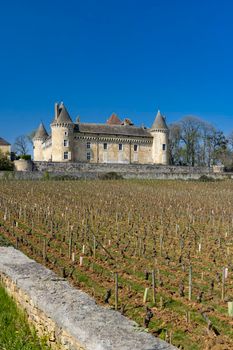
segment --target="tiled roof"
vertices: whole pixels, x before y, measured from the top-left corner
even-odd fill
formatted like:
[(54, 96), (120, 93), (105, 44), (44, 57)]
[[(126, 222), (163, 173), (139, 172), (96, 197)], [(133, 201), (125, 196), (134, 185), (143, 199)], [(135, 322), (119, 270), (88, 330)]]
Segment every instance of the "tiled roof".
[(41, 138), (43, 139), (48, 137), (48, 134), (43, 124), (44, 123), (40, 123), (40, 124), (34, 136), (34, 138)]
[(114, 112), (107, 121), (106, 123), (109, 125), (121, 125), (122, 122)]
[(143, 127), (137, 127), (129, 125), (116, 125), (100, 124), (82, 123), (78, 123), (80, 124), (75, 124), (75, 129), (73, 130), (77, 133), (99, 134), (119, 135), (124, 136), (146, 137), (152, 137), (148, 129), (146, 129)]
[(156, 129), (168, 129), (168, 127), (167, 127), (165, 119), (160, 112), (159, 110), (156, 116), (153, 124), (151, 128), (151, 130)]
[(60, 123), (72, 123), (72, 120), (65, 106), (63, 105), (65, 104), (60, 104), (59, 107), (59, 114), (57, 120), (53, 122)]

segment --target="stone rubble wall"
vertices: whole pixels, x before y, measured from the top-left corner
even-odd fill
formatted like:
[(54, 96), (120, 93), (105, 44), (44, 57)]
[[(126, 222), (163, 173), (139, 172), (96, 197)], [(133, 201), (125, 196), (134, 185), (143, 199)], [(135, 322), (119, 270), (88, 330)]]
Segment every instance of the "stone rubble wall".
[(213, 168), (205, 167), (178, 166), (155, 165), (153, 164), (117, 164), (103, 163), (105, 164), (80, 163), (48, 162), (34, 162), (34, 169), (38, 171), (58, 172), (68, 173), (87, 172), (104, 173), (113, 171), (119, 173), (130, 173), (136, 175), (141, 173), (172, 174), (208, 174), (213, 173)]
[(112, 172), (119, 174), (125, 179), (148, 179), (189, 180), (197, 180), (203, 175), (211, 177), (215, 179), (233, 179), (233, 173), (224, 173), (222, 167), (200, 167), (178, 166), (168, 166), (148, 164), (103, 164), (81, 163), (48, 162), (47, 162), (32, 162), (32, 171), (0, 172), (0, 179), (6, 179), (33, 180), (57, 177), (62, 177), (80, 179), (97, 179), (107, 173)]
[(24, 254), (12, 247), (0, 247), (0, 276), (2, 283), (7, 291), (14, 299), (20, 307), (26, 311), (30, 323), (34, 325), (40, 337), (44, 338), (53, 350), (147, 350), (175, 350), (175, 347), (139, 329), (136, 323), (127, 319), (119, 313), (104, 307), (96, 305), (95, 301), (85, 293), (70, 286), (68, 282), (58, 276), (53, 272), (25, 256)]

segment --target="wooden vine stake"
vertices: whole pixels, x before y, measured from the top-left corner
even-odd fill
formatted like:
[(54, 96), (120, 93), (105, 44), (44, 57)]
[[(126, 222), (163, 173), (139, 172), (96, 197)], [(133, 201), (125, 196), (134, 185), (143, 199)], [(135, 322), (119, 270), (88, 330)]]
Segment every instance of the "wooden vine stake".
[(94, 235), (93, 236), (93, 257), (95, 260), (96, 256), (96, 239)]
[(228, 302), (228, 315), (231, 317), (233, 317), (233, 302)]
[(20, 238), (16, 237), (16, 249), (20, 248), (19, 247), (19, 239)]
[(163, 309), (164, 305), (163, 298), (161, 295), (160, 300), (160, 309)]
[(116, 271), (115, 276), (115, 310), (118, 310), (118, 274)]
[(162, 256), (163, 240), (163, 237), (161, 233), (160, 235), (160, 256)]
[(72, 233), (70, 233), (69, 243), (69, 247), (68, 254), (70, 260), (72, 256)]
[(190, 266), (189, 269), (189, 301), (191, 301), (192, 297), (192, 266)]
[(143, 300), (144, 305), (147, 301), (148, 294), (149, 288), (145, 288)]
[(223, 268), (222, 275), (222, 299), (221, 297), (222, 301), (224, 301), (225, 295), (225, 268)]
[(156, 301), (156, 292), (155, 277), (155, 270), (152, 270), (152, 292), (153, 302), (155, 305)]
[(47, 251), (46, 252), (47, 248), (46, 250), (47, 246), (46, 237), (43, 241), (43, 260), (46, 261), (46, 257)]

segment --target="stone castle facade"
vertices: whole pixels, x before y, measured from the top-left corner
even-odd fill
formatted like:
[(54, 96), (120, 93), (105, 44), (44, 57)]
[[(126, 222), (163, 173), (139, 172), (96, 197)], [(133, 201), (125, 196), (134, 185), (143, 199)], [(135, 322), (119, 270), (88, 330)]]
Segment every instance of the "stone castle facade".
[(56, 102), (54, 119), (51, 124), (51, 135), (48, 134), (43, 124), (41, 123), (35, 134), (33, 141), (34, 155), (34, 161), (71, 162), (105, 163), (136, 164), (160, 164), (167, 165), (169, 161), (168, 158), (168, 135), (169, 131), (164, 116), (158, 111), (153, 124), (151, 128), (137, 127), (128, 119), (121, 120), (114, 114), (107, 120), (106, 124), (81, 123), (79, 119), (74, 123), (63, 103), (57, 104)]
[(0, 137), (0, 153), (4, 154), (5, 155), (10, 155), (11, 151), (11, 147), (10, 143), (9, 143), (4, 139)]

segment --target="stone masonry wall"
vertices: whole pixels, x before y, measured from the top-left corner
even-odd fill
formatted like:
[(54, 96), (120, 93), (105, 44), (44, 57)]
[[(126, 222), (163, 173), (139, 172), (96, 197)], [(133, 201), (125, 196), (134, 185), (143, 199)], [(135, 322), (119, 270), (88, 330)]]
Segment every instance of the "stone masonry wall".
[(19, 306), (25, 310), (28, 316), (29, 320), (35, 327), (39, 335), (45, 338), (53, 350), (139, 350), (175, 350), (176, 348), (161, 340), (139, 329), (136, 323), (127, 319), (119, 313), (109, 309), (96, 305), (95, 301), (85, 293), (70, 286), (67, 281), (59, 277), (51, 271), (27, 257), (19, 251), (11, 247), (0, 247), (0, 277), (3, 284), (8, 293), (12, 296)]
[(209, 176), (215, 179), (233, 179), (233, 173), (224, 173), (220, 167), (211, 168), (207, 167), (170, 166), (155, 165), (149, 164), (102, 164), (62, 162), (33, 162), (33, 171), (0, 172), (0, 179), (37, 180), (46, 178), (61, 177), (62, 176), (79, 179), (97, 179), (106, 173), (113, 172), (120, 174), (125, 179), (150, 179), (195, 180), (199, 179), (203, 175)]
[[(121, 175), (125, 179), (166, 179), (197, 180), (203, 175), (211, 176), (212, 178), (217, 179), (233, 178), (233, 174), (229, 173), (224, 173), (220, 171), (216, 172), (214, 168), (204, 167), (173, 166), (169, 166), (146, 164), (101, 164), (79, 163), (67, 163), (65, 164), (61, 162), (34, 162), (35, 174), (39, 172), (43, 177), (42, 173), (48, 172), (51, 176), (61, 176), (66, 175), (81, 179), (92, 179), (101, 178), (102, 175), (111, 172), (115, 172)], [(39, 174), (36, 175), (38, 178)]]
[(200, 167), (178, 166), (165, 166), (149, 164), (100, 164), (82, 163), (74, 162), (76, 163), (53, 162), (34, 162), (35, 166), (35, 170), (41, 171), (56, 172), (76, 173), (77, 172), (93, 172), (104, 173), (112, 171), (119, 173), (128, 173), (135, 174), (142, 173), (179, 174), (208, 174), (213, 173), (213, 169), (208, 167)]

